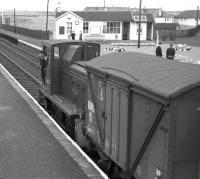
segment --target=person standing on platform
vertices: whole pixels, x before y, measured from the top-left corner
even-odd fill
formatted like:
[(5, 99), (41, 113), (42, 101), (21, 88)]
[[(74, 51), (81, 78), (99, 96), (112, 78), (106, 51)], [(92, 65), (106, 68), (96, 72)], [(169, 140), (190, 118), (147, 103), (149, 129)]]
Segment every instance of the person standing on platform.
[(174, 49), (172, 44), (171, 43), (169, 48), (167, 48), (166, 54), (166, 58), (172, 60), (174, 59), (175, 53), (175, 49)]
[(157, 47), (156, 48), (156, 56), (161, 57), (162, 57), (162, 51), (161, 44), (163, 43), (159, 43)]
[(79, 40), (82, 40), (82, 31), (80, 31), (79, 38)]
[(73, 30), (71, 34), (72, 40), (75, 40), (75, 37), (76, 35), (74, 31)]

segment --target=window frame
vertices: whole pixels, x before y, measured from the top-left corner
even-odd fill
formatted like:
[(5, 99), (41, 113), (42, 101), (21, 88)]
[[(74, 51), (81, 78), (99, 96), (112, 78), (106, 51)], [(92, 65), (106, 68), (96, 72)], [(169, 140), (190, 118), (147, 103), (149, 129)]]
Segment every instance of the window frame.
[(72, 22), (67, 22), (66, 27), (66, 32), (67, 34), (71, 34), (72, 32)]
[(106, 21), (108, 22), (104, 22), (103, 29), (103, 33), (106, 34), (120, 34), (121, 32), (120, 22), (118, 21)]
[(59, 26), (59, 35), (64, 35), (65, 33), (65, 27), (63, 26)]
[(83, 34), (88, 34), (89, 32), (89, 22), (87, 21), (83, 21)]

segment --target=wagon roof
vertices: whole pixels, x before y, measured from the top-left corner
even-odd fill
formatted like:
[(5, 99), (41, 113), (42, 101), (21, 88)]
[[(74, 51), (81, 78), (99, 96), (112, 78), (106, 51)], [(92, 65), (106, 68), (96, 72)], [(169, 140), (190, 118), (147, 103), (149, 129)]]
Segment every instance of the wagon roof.
[[(44, 45), (49, 45), (50, 46), (59, 44), (70, 43), (83, 43), (83, 42), (83, 41), (76, 40), (72, 40), (60, 39), (62, 40), (58, 39), (60, 40), (43, 40), (41, 44)], [(94, 44), (92, 43), (94, 42), (85, 42), (84, 43)]]
[(131, 83), (133, 86), (138, 87), (151, 92), (158, 95), (166, 98), (177, 97), (183, 93), (195, 87), (200, 86), (200, 66), (198, 65), (180, 62), (169, 60), (162, 58), (150, 55), (140, 53), (132, 52), (119, 52), (100, 56), (88, 62), (87, 63), (87, 70), (93, 69), (99, 72), (105, 73), (109, 73), (109, 75), (116, 77), (121, 80)]

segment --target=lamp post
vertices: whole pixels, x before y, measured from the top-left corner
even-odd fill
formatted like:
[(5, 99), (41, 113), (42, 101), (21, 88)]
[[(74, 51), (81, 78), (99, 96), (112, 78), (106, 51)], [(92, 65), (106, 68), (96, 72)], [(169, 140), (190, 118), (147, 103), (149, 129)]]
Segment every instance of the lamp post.
[(47, 6), (46, 19), (46, 39), (48, 39), (48, 16), (49, 4), (49, 0), (47, 0)]
[(139, 25), (138, 30), (138, 48), (140, 48), (140, 38), (141, 24), (141, 8), (142, 0), (140, 0), (139, 7), (139, 16), (138, 27)]

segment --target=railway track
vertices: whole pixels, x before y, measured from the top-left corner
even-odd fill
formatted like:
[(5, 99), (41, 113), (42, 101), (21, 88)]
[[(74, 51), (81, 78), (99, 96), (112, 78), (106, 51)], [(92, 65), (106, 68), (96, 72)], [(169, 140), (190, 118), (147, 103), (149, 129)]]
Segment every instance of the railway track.
[[(7, 42), (5, 44), (1, 42), (1, 38), (0, 41), (0, 62), (25, 89), (30, 93), (32, 97), (38, 101), (39, 97), (39, 93), (38, 90), (41, 86), (40, 66), (33, 60), (29, 59), (30, 55), (28, 51), (27, 55), (26, 53), (27, 50), (23, 50), (15, 45)], [(85, 151), (88, 156), (89, 156), (96, 164), (99, 158), (99, 157), (97, 153), (91, 153), (87, 151)], [(55, 117), (55, 116), (50, 115), (56, 120), (54, 121), (57, 121)], [(63, 126), (59, 124), (61, 127)], [(38, 56), (37, 59), (38, 61)]]
[(36, 56), (31, 54), (31, 53), (26, 51), (21, 48), (19, 48), (15, 45), (5, 41), (4, 39), (3, 43), (1, 38), (0, 41), (0, 62), (16, 79), (37, 101), (39, 99), (38, 90), (41, 85), (40, 67), (38, 58), (36, 58)]
[(25, 44), (25, 42), (23, 42), (19, 41), (18, 46), (19, 47), (20, 47), (24, 50), (31, 53), (32, 54), (36, 56), (38, 56), (39, 52), (41, 49), (37, 47), (38, 48), (35, 48)]

